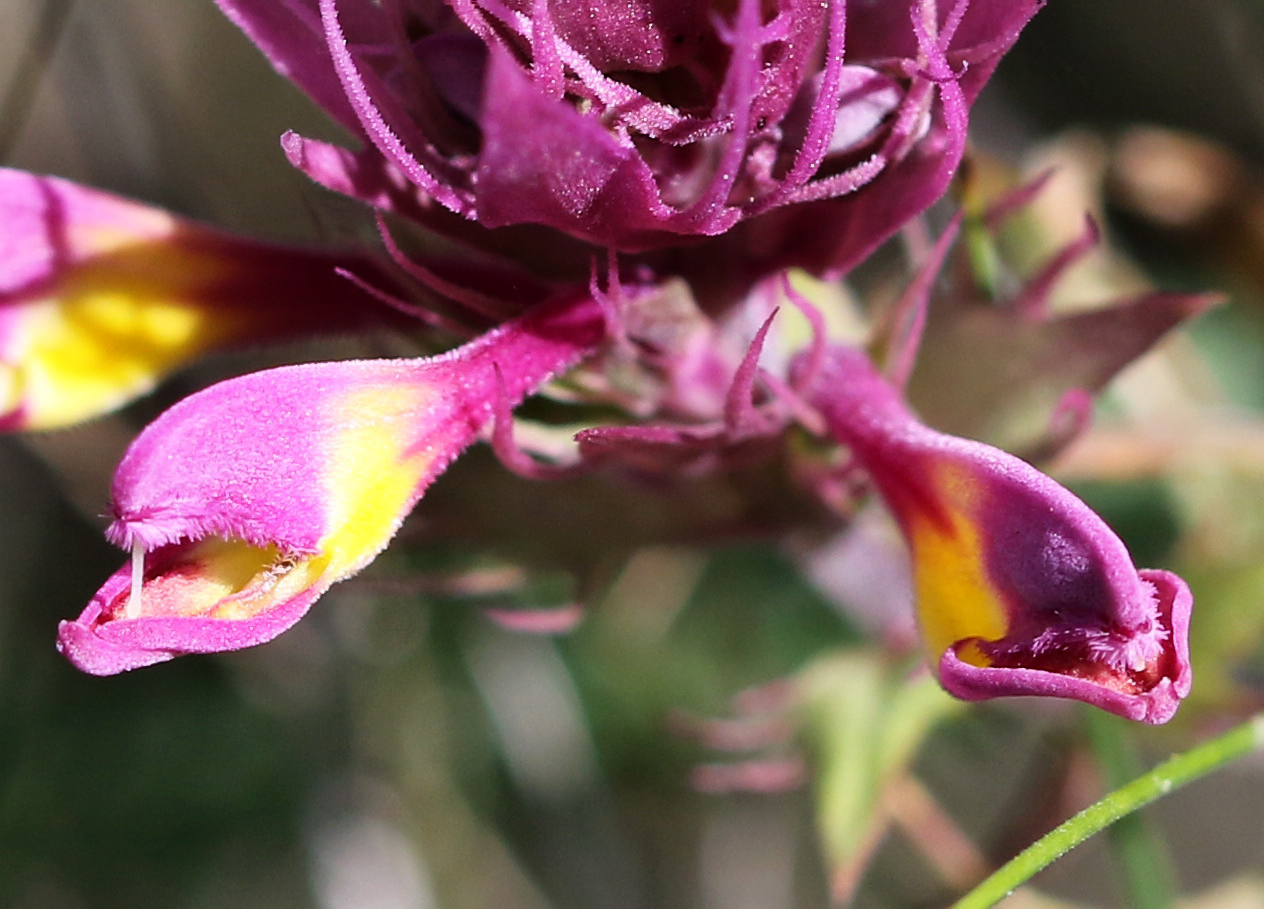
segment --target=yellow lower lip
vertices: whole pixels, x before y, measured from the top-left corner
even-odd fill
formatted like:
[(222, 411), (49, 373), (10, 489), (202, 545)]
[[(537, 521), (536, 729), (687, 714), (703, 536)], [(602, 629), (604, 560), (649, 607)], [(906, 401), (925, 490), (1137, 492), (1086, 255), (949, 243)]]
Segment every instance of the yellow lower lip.
[(138, 594), (128, 592), (116, 606), (119, 618), (190, 617), (242, 620), (252, 618), (317, 582), (327, 561), (324, 557), (296, 559), (284, 557), (275, 545), (260, 547), (243, 541), (209, 538), (180, 546), (181, 551), (157, 572), (143, 577)]

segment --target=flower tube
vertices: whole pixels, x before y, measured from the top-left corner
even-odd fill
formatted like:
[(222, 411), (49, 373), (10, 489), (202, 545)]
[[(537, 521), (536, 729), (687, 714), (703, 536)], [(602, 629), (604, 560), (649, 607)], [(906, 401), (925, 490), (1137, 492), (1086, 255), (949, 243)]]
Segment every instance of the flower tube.
[(123, 458), (113, 480), (109, 539), (132, 552), (132, 561), (109, 578), (78, 619), (61, 624), (58, 647), (79, 669), (103, 676), (155, 663), (186, 653), (233, 650), (269, 640), (296, 622), (329, 586), (359, 571), (383, 549), (426, 488), (479, 434), (501, 400), (516, 403), (599, 345), (605, 330), (600, 306), (588, 297), (543, 306), (445, 355), (417, 360), (370, 360), (303, 364), (246, 375), (205, 389), (170, 408), (137, 437)]
[(1192, 598), (1184, 581), (1168, 571), (1136, 569), (1121, 539), (1082, 501), (1022, 460), (984, 444), (939, 433), (921, 424), (859, 350), (829, 349), (809, 396), (836, 438), (848, 446), (899, 522), (911, 552), (919, 622), (930, 660), (944, 688), (969, 701), (1016, 694), (1075, 698), (1128, 718), (1158, 724), (1168, 721), (1192, 685), (1187, 638)]

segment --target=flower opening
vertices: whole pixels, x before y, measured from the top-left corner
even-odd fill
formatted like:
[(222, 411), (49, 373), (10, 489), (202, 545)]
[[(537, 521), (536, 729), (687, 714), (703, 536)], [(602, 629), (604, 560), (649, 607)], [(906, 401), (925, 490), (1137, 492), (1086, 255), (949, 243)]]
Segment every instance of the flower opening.
[(945, 688), (963, 698), (978, 699), (1010, 695), (1041, 695), (1079, 699), (1130, 718), (1158, 724), (1169, 720), (1191, 687), (1187, 637), (1192, 598), (1182, 579), (1165, 571), (1136, 570), (1121, 540), (1077, 497), (1020, 459), (983, 444), (936, 432), (919, 423), (862, 352), (834, 347), (826, 358), (811, 396), (835, 436), (849, 447), (901, 524), (912, 558), (918, 615), (929, 658)]

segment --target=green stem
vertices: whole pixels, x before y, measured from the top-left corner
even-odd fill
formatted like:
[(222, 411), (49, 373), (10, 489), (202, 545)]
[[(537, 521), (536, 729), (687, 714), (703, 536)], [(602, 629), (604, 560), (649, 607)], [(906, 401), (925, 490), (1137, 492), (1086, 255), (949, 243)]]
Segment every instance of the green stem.
[(1264, 712), (1227, 732), (1163, 763), (1113, 792), (1056, 828), (1004, 865), (954, 905), (953, 909), (983, 909), (995, 905), (1045, 867), (1074, 847), (1118, 820), (1170, 792), (1206, 775), (1230, 762), (1264, 746)]
[[(1140, 812), (1121, 818), (1107, 831), (1124, 874), (1128, 892), (1127, 904), (1138, 909), (1173, 909), (1177, 888), (1165, 843)], [(1132, 726), (1125, 721), (1090, 707), (1083, 707), (1085, 727), (1107, 788), (1116, 789), (1142, 773), (1143, 767), (1129, 736)]]

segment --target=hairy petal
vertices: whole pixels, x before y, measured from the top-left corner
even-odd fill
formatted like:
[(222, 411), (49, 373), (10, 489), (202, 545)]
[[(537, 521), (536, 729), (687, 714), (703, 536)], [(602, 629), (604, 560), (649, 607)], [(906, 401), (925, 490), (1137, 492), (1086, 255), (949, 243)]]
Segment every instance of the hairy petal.
[(113, 522), (106, 535), (133, 552), (133, 564), (114, 573), (76, 621), (62, 623), (58, 647), (76, 666), (91, 673), (110, 674), (191, 653), (233, 649), (267, 641), (294, 623), (330, 585), (357, 572), (383, 549), (432, 480), (479, 435), (501, 394), (515, 403), (592, 350), (604, 336), (604, 315), (594, 300), (580, 298), (543, 306), (448, 354), (420, 360), (375, 360), (306, 364), (250, 374), (206, 389), (167, 410), (136, 439), (120, 463), (113, 482)]

